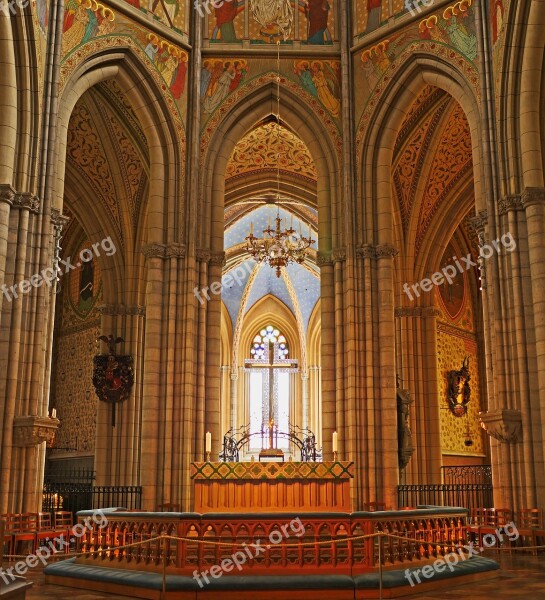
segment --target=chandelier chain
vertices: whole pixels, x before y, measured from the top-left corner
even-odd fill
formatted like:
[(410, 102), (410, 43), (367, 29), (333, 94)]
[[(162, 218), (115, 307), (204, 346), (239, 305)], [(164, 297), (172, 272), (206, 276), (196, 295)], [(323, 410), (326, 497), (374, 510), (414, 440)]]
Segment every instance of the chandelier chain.
[(276, 223), (275, 227), (271, 229), (270, 216), (268, 227), (264, 229), (262, 238), (254, 236), (252, 222), (250, 232), (246, 239), (247, 244), (246, 249), (257, 263), (266, 262), (276, 270), (276, 277), (281, 277), (282, 269), (291, 263), (301, 264), (305, 261), (309, 248), (316, 241), (311, 238), (311, 228), (309, 223), (308, 230), (308, 237), (304, 236), (300, 225), (299, 235), (293, 227), (293, 214), (290, 228), (282, 229), (282, 220), (280, 216), (280, 205), (281, 193), (280, 179), (281, 163), (280, 157), (281, 135), (281, 103), (280, 40), (277, 44), (276, 111), (277, 171), (276, 175), (277, 183), (276, 203), (277, 207)]

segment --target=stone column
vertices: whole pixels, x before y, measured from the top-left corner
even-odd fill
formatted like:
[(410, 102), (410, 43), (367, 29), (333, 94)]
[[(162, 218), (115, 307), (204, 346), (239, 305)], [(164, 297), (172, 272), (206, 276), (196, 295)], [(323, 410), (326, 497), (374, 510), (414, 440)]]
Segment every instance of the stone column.
[(220, 354), (218, 350), (221, 343), (221, 297), (220, 293), (222, 273), (226, 255), (222, 252), (210, 253), (210, 260), (208, 268), (208, 284), (210, 288), (210, 300), (207, 304), (206, 327), (206, 374), (205, 421), (205, 431), (210, 431), (212, 438), (212, 449), (211, 456), (212, 460), (216, 460), (221, 448), (222, 434), (220, 427), (221, 417), (220, 388), (219, 384), (220, 374)]
[(321, 315), (322, 333), (321, 356), (322, 366), (321, 370), (322, 378), (322, 435), (323, 457), (324, 461), (332, 460), (332, 435), (336, 428), (336, 374), (335, 351), (335, 297), (333, 264), (330, 258), (326, 255), (319, 253), (318, 262), (320, 268), (321, 286)]
[(234, 365), (230, 373), (231, 387), (230, 385), (231, 403), (231, 415), (230, 421), (232, 429), (236, 429), (239, 427), (238, 422), (238, 378), (239, 380), (238, 368)]
[(533, 321), (533, 331), (528, 332), (528, 336), (535, 335), (535, 348), (537, 365), (541, 367), (537, 371), (538, 395), (533, 394), (530, 399), (530, 409), (533, 422), (540, 421), (535, 430), (536, 435), (532, 454), (527, 447), (524, 459), (533, 462), (535, 471), (536, 483), (536, 506), (545, 506), (545, 459), (543, 449), (543, 433), (545, 429), (545, 415), (543, 409), (545, 405), (545, 352), (545, 238), (544, 234), (545, 226), (545, 188), (526, 188), (522, 195), (522, 203), (526, 218), (528, 254), (530, 269), (530, 282), (532, 295)]
[(379, 406), (374, 407), (378, 417), (378, 422), (376, 446), (380, 454), (381, 469), (377, 474), (377, 489), (386, 505), (392, 508), (397, 505), (397, 487), (399, 480), (397, 432), (396, 370), (395, 361), (395, 337), (394, 314), (393, 273), (393, 259), (399, 251), (387, 243), (376, 247), (377, 267), (377, 288), (378, 296), (377, 301), (379, 352), (378, 350), (380, 386), (378, 396)]
[(166, 391), (163, 379), (161, 375), (164, 369), (161, 349), (163, 344), (163, 312), (164, 278), (163, 268), (164, 246), (157, 244), (150, 244), (143, 249), (146, 260), (146, 325), (144, 345), (145, 349), (145, 366), (143, 376), (142, 415), (141, 470), (141, 483), (143, 487), (142, 506), (143, 510), (154, 510), (158, 500), (162, 496), (163, 484), (164, 454), (161, 439), (162, 406), (165, 401)]

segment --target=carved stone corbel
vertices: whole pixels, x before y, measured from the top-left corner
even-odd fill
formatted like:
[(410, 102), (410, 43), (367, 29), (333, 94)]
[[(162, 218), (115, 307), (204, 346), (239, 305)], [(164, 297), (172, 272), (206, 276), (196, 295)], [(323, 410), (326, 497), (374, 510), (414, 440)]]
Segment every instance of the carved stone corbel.
[(481, 425), (491, 437), (503, 443), (516, 443), (520, 441), (522, 433), (522, 418), (520, 410), (502, 409), (485, 412), (479, 412), (479, 418)]
[(57, 429), (60, 423), (59, 419), (47, 417), (41, 417), (33, 415), (31, 416), (22, 416), (14, 418), (13, 429), (13, 446), (21, 448), (28, 447), (35, 447), (46, 441), (49, 446), (53, 443)]

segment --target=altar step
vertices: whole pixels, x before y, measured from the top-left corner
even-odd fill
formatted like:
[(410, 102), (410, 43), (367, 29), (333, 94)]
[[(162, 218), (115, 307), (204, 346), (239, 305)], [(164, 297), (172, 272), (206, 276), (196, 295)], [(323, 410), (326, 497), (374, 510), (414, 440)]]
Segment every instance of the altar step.
[[(375, 572), (358, 575), (353, 577), (346, 575), (226, 576), (211, 580), (201, 588), (193, 577), (166, 575), (166, 594), (162, 596), (163, 579), (161, 574), (140, 571), (75, 564), (75, 558), (46, 566), (45, 573), (46, 583), (153, 600), (308, 600), (311, 593), (313, 600), (360, 600), (380, 597), (379, 586), (379, 574)], [(406, 576), (407, 569), (411, 574), (423, 567), (384, 571), (382, 575), (382, 598), (396, 598), (420, 594), (431, 590), (467, 584), (499, 576), (499, 566), (495, 561), (482, 557), (474, 557), (453, 565), (453, 570), (446, 569), (441, 572), (434, 571), (432, 577), (425, 579), (420, 575), (422, 583), (411, 586)], [(419, 579), (413, 576), (412, 581)]]

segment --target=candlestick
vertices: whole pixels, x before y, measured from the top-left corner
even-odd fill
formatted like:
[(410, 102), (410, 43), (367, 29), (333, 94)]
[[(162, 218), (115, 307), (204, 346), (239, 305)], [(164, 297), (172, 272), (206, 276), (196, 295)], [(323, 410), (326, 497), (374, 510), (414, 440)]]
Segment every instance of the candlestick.
[(205, 441), (205, 452), (207, 456), (207, 461), (209, 461), (210, 457), (212, 441), (211, 433), (210, 432), (206, 432)]

